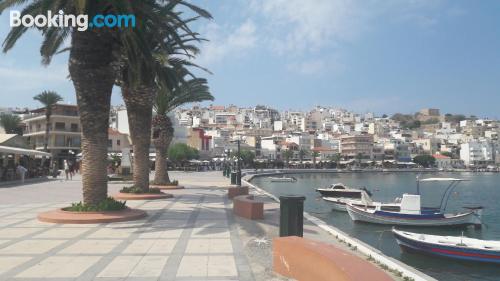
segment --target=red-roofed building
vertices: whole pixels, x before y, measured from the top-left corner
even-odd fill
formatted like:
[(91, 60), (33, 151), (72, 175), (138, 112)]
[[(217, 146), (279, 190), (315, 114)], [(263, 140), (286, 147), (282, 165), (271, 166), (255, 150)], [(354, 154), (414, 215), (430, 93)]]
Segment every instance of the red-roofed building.
[(436, 168), (446, 170), (456, 168), (461, 168), (465, 165), (463, 165), (463, 161), (459, 159), (453, 159), (450, 157), (445, 155), (439, 154), (433, 154), (435, 155), (431, 155), (436, 159)]

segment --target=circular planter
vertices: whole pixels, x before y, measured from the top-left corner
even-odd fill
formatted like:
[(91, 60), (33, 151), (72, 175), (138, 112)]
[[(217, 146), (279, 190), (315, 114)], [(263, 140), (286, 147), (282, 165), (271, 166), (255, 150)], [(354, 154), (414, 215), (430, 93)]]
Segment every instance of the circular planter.
[(88, 212), (78, 212), (66, 211), (62, 209), (58, 209), (51, 211), (40, 213), (37, 217), (39, 221), (51, 223), (72, 224), (89, 224), (102, 223), (119, 222), (136, 220), (141, 219), (147, 216), (147, 214), (144, 210), (127, 208), (119, 211)]
[(164, 193), (153, 194), (151, 193), (144, 194), (124, 193), (120, 192), (114, 195), (113, 194), (113, 198), (119, 200), (152, 200), (163, 199), (172, 198), (173, 196), (172, 194)]
[(185, 187), (181, 185), (150, 185), (151, 188), (157, 188), (161, 190), (169, 190), (184, 189)]

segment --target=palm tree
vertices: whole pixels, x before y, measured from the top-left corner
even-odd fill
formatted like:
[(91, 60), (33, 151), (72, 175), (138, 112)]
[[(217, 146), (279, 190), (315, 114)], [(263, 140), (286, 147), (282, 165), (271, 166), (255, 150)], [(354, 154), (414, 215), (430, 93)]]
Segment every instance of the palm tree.
[(342, 157), (340, 153), (337, 153), (332, 156), (332, 160), (336, 163), (336, 169), (339, 169), (340, 165), (340, 160), (341, 162)]
[(173, 138), (174, 129), (171, 121), (167, 114), (176, 108), (187, 103), (198, 102), (210, 100), (215, 100), (211, 94), (207, 85), (207, 80), (203, 78), (193, 78), (172, 88), (162, 85), (159, 89), (154, 106), (156, 113), (153, 119), (152, 128), (152, 141), (156, 150), (155, 175), (153, 183), (156, 185), (165, 185), (170, 183), (167, 167), (167, 154), (168, 148)]
[[(74, 28), (55, 26), (39, 28), (44, 38), (40, 49), (43, 64), (49, 64), (53, 56), (60, 51), (67, 38), (71, 37), (68, 63), (69, 73), (75, 89), (82, 128), (82, 149), (83, 159), (82, 163), (83, 203), (90, 205), (96, 205), (107, 198), (107, 179), (106, 166), (110, 103), (113, 86), (117, 77), (118, 69), (122, 54), (126, 53), (131, 69), (140, 68), (146, 74), (151, 68), (150, 62), (154, 61), (152, 51), (147, 43), (151, 36), (145, 36), (148, 30), (159, 30), (154, 35), (158, 37), (157, 42), (166, 37), (161, 32), (168, 32), (174, 39), (179, 40), (176, 30), (172, 30), (169, 26), (182, 24), (179, 13), (165, 13), (161, 1), (148, 0), (138, 1), (105, 1), (91, 0), (69, 1), (44, 0), (34, 1), (5, 1), (0, 1), (0, 13), (6, 9), (21, 4), (25, 4), (22, 14), (34, 16), (52, 11), (62, 11), (67, 15), (75, 15), (86, 14), (92, 17), (98, 14), (130, 14), (135, 15), (137, 26), (125, 28), (90, 28), (84, 31), (78, 31)], [(3, 44), (3, 51), (8, 52), (29, 27), (21, 25), (11, 29)], [(190, 7), (188, 3), (179, 0), (174, 2)], [(145, 68), (143, 62), (147, 62)]]
[(287, 165), (288, 168), (289, 166), (289, 161), (291, 157), (292, 159), (293, 155), (293, 151), (289, 149), (287, 149), (283, 151), (283, 156), (285, 159), (285, 161)]
[(314, 151), (311, 153), (312, 161), (313, 159), (313, 165), (315, 169), (316, 167), (316, 158), (319, 157), (320, 154), (318, 153), (320, 152)]
[(44, 140), (44, 151), (48, 151), (49, 132), (51, 121), (50, 123), (50, 119), (52, 114), (52, 109), (54, 105), (63, 100), (63, 98), (55, 92), (53, 91), (44, 91), (34, 97), (33, 98), (33, 99), (38, 101), (44, 105), (45, 109), (46, 124)]
[[(175, 71), (168, 71), (172, 69), (172, 60), (171, 55), (176, 55), (176, 62), (179, 60), (183, 61), (179, 56), (185, 56), (192, 58), (200, 51), (190, 43), (193, 41), (200, 41), (203, 39), (198, 38), (198, 34), (190, 30), (187, 23), (195, 20), (199, 17), (211, 18), (211, 15), (206, 11), (190, 4), (189, 8), (197, 14), (197, 16), (167, 27), (177, 30), (180, 40), (174, 40), (168, 32), (160, 32), (166, 36), (162, 41), (156, 41), (154, 35), (158, 30), (150, 30), (151, 35), (148, 41), (150, 47), (153, 51), (154, 57), (152, 64), (152, 69), (153, 73), (139, 71), (138, 73), (130, 72), (129, 60), (133, 59), (124, 55), (124, 64), (120, 72), (121, 78), (120, 84), (123, 98), (126, 105), (130, 131), (133, 147), (134, 155), (133, 170), (134, 186), (139, 188), (145, 192), (149, 189), (149, 175), (150, 171), (149, 158), (149, 150), (151, 143), (151, 130), (153, 106), (156, 93), (156, 88), (155, 81), (161, 80), (162, 81), (168, 80), (170, 84), (178, 83), (184, 77), (177, 77), (179, 73)], [(166, 12), (173, 13), (178, 3), (177, 1), (171, 1), (163, 8)], [(146, 68), (149, 66), (145, 65), (141, 68)]]
[(358, 153), (356, 156), (356, 157), (359, 167), (361, 167), (362, 163), (363, 155), (362, 153)]
[(306, 149), (302, 148), (301, 147), (299, 151), (299, 155), (300, 163), (302, 164), (304, 157), (307, 155), (308, 151)]
[(0, 117), (0, 126), (3, 127), (6, 134), (21, 134), (22, 132), (20, 125), (21, 123), (21, 119), (19, 116), (11, 114), (1, 114)]

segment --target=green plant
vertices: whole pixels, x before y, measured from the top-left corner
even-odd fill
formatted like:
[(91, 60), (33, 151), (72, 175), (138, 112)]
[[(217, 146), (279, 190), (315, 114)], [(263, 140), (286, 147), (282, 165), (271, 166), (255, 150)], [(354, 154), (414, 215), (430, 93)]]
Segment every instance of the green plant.
[(107, 198), (103, 200), (99, 203), (97, 205), (93, 205), (82, 203), (84, 202), (72, 203), (73, 204), (69, 207), (63, 209), (66, 211), (79, 212), (88, 212), (111, 211), (117, 211), (122, 210), (127, 208), (126, 205), (126, 201), (118, 201), (114, 199), (111, 197), (107, 197)]
[(171, 185), (175, 185), (176, 187), (179, 183), (178, 180), (174, 180), (169, 183)]
[(161, 190), (157, 188), (148, 188), (150, 189), (146, 192), (144, 192), (144, 190), (139, 187), (133, 186), (129, 186), (131, 187), (124, 187), (119, 191), (122, 193), (142, 194), (148, 193), (149, 194), (157, 194), (161, 193)]

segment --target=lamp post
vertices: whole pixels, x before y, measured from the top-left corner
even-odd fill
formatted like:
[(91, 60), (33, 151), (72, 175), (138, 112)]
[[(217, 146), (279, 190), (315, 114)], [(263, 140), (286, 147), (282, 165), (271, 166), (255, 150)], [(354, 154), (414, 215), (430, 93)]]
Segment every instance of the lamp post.
[(241, 187), (241, 162), (240, 145), (240, 139), (238, 139), (237, 142), (237, 176), (237, 185)]

